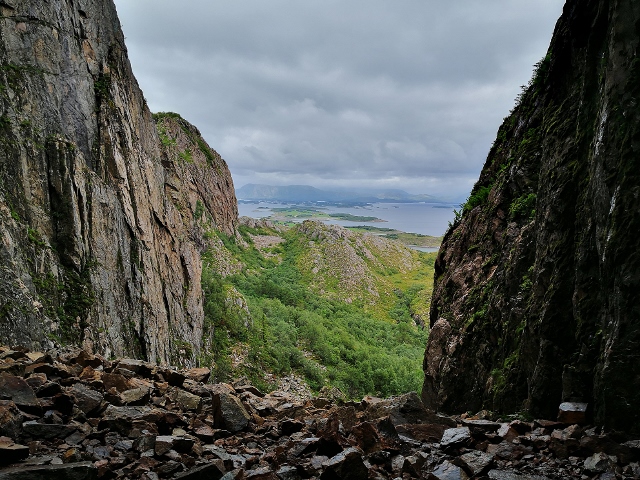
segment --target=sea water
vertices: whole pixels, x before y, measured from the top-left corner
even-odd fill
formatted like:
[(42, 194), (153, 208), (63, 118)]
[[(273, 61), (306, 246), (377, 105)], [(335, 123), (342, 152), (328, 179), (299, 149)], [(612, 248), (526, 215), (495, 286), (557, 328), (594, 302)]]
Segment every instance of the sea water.
[[(340, 207), (331, 205), (323, 206), (308, 206), (300, 205), (300, 209), (309, 208), (320, 208), (328, 214), (337, 213), (343, 213), (361, 216), (370, 216), (380, 218), (383, 222), (357, 222), (334, 219), (321, 219), (326, 223), (344, 226), (357, 226), (361, 225), (395, 229), (405, 232), (436, 236), (443, 235), (454, 218), (454, 208), (460, 208), (456, 205), (448, 205), (428, 203), (375, 203), (362, 206), (348, 207)], [(270, 216), (273, 208), (289, 208), (297, 204), (268, 203), (264, 202), (256, 203), (243, 203), (238, 204), (239, 216), (246, 216), (254, 218), (262, 218)]]

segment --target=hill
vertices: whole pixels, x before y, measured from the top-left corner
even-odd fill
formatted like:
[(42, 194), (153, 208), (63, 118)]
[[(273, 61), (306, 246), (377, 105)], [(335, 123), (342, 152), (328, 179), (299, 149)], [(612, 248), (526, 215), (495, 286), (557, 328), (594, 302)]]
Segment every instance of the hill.
[(307, 202), (354, 203), (394, 202), (404, 203), (421, 202), (444, 203), (432, 195), (413, 195), (399, 189), (379, 190), (348, 190), (344, 189), (338, 190), (321, 190), (311, 186), (302, 185), (277, 186), (254, 184), (247, 184), (237, 190), (237, 199), (245, 201), (265, 201), (303, 203)]
[[(268, 379), (267, 372), (282, 376), (294, 373), (304, 378), (315, 391), (337, 386), (349, 399), (367, 394), (391, 395), (419, 389), (422, 381), (421, 360), (428, 331), (423, 328), (431, 290), (435, 254), (416, 252), (397, 242), (311, 221), (288, 228), (276, 228), (268, 222), (249, 221), (239, 227), (241, 239), (214, 232), (219, 241), (205, 256), (203, 288), (205, 295), (205, 338), (211, 333), (210, 349), (213, 357), (202, 361), (215, 364), (214, 377), (219, 381), (244, 375), (262, 386)], [(222, 262), (221, 258), (233, 259)]]

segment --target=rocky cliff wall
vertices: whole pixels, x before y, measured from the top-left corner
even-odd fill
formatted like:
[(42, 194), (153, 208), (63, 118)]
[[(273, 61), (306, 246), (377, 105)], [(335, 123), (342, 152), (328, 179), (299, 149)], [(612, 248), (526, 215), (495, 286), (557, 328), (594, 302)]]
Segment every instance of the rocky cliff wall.
[(201, 252), (205, 245), (204, 231), (212, 226), (233, 235), (237, 221), (237, 206), (230, 174), (224, 161), (205, 144), (196, 128), (174, 115), (159, 116), (156, 125), (131, 70), (115, 8), (111, 0), (8, 0), (0, 2), (0, 303), (0, 338), (6, 343), (40, 346), (55, 341), (84, 345), (106, 355), (130, 355), (161, 363), (175, 361), (178, 355), (186, 364), (196, 359), (202, 336)]
[(640, 56), (640, 4), (632, 0), (568, 0), (555, 31), (547, 56), (537, 65), (536, 72), (513, 112), (504, 120), (478, 181), (460, 216), (448, 231), (436, 262), (436, 280), (431, 310), (432, 333), (426, 350), (423, 398), (428, 405), (447, 411), (477, 411), (483, 408), (505, 411), (527, 410), (534, 414), (552, 418), (562, 400), (588, 401), (594, 420), (610, 428), (640, 432), (640, 301), (640, 160)]

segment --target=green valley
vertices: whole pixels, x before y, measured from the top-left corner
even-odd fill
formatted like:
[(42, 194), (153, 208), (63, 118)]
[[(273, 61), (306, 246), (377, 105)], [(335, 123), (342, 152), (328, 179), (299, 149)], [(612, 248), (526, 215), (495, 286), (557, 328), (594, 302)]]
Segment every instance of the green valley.
[(212, 363), (217, 382), (244, 376), (266, 389), (270, 387), (266, 373), (282, 376), (292, 373), (303, 378), (313, 391), (338, 388), (346, 398), (360, 398), (367, 393), (386, 396), (420, 389), (423, 380), (422, 359), (429, 329), (424, 328), (432, 286), (435, 255), (414, 251), (395, 241), (314, 221), (306, 221), (291, 227), (274, 226), (269, 221), (240, 226), (238, 237), (216, 233), (210, 235), (210, 248), (204, 256), (203, 285), (205, 296), (205, 341), (208, 358), (203, 358), (201, 363)]

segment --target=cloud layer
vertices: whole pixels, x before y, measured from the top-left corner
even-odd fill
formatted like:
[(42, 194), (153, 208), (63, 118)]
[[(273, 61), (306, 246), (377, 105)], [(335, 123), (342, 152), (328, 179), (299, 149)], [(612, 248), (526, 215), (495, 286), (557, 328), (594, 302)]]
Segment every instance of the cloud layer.
[(376, 186), (402, 188), (411, 192), (464, 197), (476, 179), (502, 118), (507, 115), (521, 86), (530, 79), (533, 64), (544, 55), (564, 2), (560, 0), (457, 0), (451, 3), (438, 0), (351, 0), (347, 2), (335, 0), (256, 0), (230, 1), (191, 0), (177, 4), (166, 0), (116, 0), (133, 67), (153, 111), (176, 111), (199, 127), (207, 141), (227, 160), (237, 187), (247, 183)]

